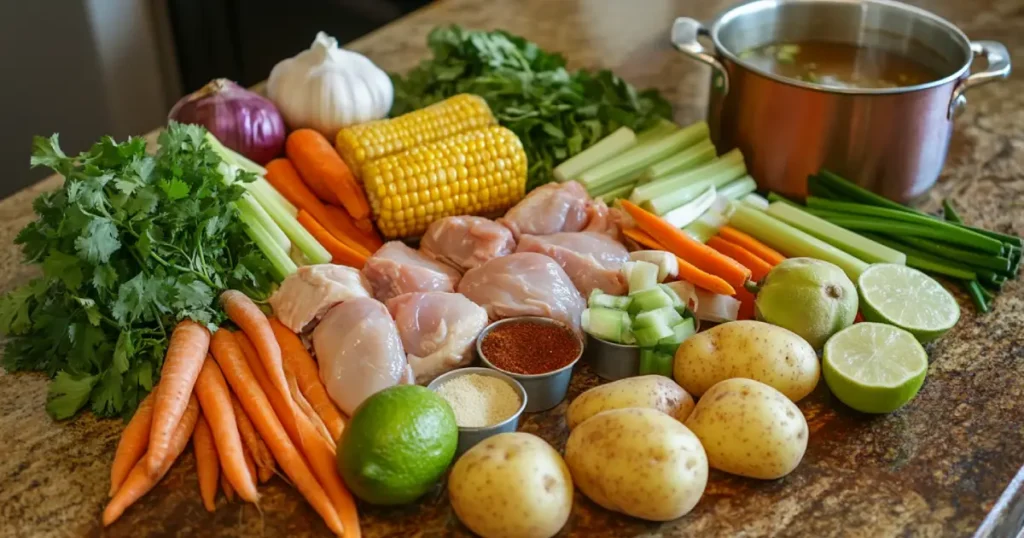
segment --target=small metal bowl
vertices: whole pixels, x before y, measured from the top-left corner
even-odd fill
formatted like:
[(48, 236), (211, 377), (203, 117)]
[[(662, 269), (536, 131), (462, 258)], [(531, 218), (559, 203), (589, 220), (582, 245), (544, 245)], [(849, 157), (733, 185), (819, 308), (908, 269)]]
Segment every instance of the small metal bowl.
[(605, 380), (612, 381), (639, 375), (640, 351), (639, 346), (614, 343), (603, 340), (588, 334), (586, 356), (591, 368), (597, 376)]
[[(582, 356), (584, 343), (574, 331), (564, 323), (553, 319), (536, 316), (519, 316), (500, 320), (490, 324), (479, 334), (476, 343), (476, 352), (482, 363), (513, 378), (521, 384), (529, 396), (525, 412), (541, 412), (552, 408), (559, 404), (565, 398), (571, 378), (573, 368)], [(515, 322), (532, 322), (559, 326), (563, 328), (575, 337), (580, 344), (580, 352), (570, 363), (554, 371), (532, 375), (516, 373), (501, 369), (490, 362), (482, 351), (482, 343), (484, 339), (492, 330), (504, 324)]]
[(520, 417), (526, 407), (528, 399), (527, 392), (521, 384), (508, 375), (494, 369), (481, 367), (468, 367), (450, 371), (436, 378), (427, 385), (428, 389), (436, 392), (440, 386), (455, 378), (466, 375), (474, 374), (498, 378), (513, 388), (520, 400), (520, 406), (514, 414), (501, 422), (493, 425), (481, 427), (458, 427), (458, 441), (456, 455), (458, 457), (478, 443), (489, 437), (497, 434), (516, 431)]

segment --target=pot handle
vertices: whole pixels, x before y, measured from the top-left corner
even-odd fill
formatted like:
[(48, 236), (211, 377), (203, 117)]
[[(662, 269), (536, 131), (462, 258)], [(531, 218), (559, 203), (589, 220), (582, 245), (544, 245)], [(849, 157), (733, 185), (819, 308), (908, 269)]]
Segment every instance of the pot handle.
[(698, 37), (709, 37), (710, 33), (702, 23), (692, 18), (686, 17), (679, 17), (674, 21), (671, 31), (671, 42), (675, 48), (693, 59), (708, 65), (712, 67), (712, 87), (724, 94), (728, 92), (729, 86), (728, 74), (724, 66), (719, 60), (712, 50), (706, 48), (699, 42)]
[(959, 82), (953, 92), (948, 114), (950, 118), (966, 105), (966, 99), (965, 92), (973, 87), (1009, 77), (1011, 69), (1011, 61), (1007, 48), (1000, 42), (983, 40), (971, 42), (971, 49), (975, 58), (983, 57), (987, 60), (988, 65), (985, 70), (976, 73), (972, 73)]

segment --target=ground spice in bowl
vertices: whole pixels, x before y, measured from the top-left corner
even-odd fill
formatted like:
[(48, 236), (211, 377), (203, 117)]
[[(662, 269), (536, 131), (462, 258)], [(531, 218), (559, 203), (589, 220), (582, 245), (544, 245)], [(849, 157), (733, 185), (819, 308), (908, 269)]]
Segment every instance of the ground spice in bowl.
[(572, 331), (560, 325), (528, 320), (520, 320), (499, 324), (489, 331), (480, 342), (480, 351), (492, 365), (501, 370), (515, 374), (528, 375), (544, 374), (562, 368), (571, 363), (580, 355), (582, 344)]
[(456, 418), (457, 426), (465, 428), (477, 428), (491, 426), (502, 422), (516, 414), (522, 402), (515, 389), (500, 378), (476, 374), (466, 374), (445, 381), (435, 391), (446, 400), (452, 408)]

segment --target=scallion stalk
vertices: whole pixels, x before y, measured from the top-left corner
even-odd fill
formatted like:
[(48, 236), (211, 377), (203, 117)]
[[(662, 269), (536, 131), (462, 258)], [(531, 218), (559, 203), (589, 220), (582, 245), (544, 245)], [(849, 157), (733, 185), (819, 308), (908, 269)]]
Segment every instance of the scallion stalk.
[(941, 257), (955, 260), (966, 265), (993, 270), (1002, 273), (1009, 273), (1011, 263), (1009, 259), (1001, 256), (987, 255), (949, 245), (923, 238), (910, 236), (896, 237), (898, 241), (905, 243), (918, 249)]
[(864, 188), (826, 169), (822, 169), (815, 177), (819, 184), (840, 197), (847, 198), (859, 203), (904, 212), (923, 214), (918, 211), (898, 203)]
[(979, 283), (974, 280), (970, 280), (964, 285), (977, 310), (982, 313), (987, 313), (990, 309), (983, 290)]
[(980, 275), (967, 266), (947, 261), (924, 252), (889, 238), (873, 234), (863, 233), (864, 236), (876, 242), (898, 251), (903, 252), (906, 256), (906, 265), (927, 272), (940, 274), (965, 280), (973, 280)]
[(636, 133), (627, 127), (621, 127), (612, 133), (586, 149), (563, 162), (553, 169), (553, 174), (557, 181), (563, 182), (575, 179), (585, 171), (594, 167), (628, 150), (636, 144)]

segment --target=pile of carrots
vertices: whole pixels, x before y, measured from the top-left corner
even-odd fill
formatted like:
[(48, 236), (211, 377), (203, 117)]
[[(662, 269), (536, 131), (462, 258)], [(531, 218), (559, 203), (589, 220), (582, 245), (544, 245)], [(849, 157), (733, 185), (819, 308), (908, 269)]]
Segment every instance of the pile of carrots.
[(754, 295), (744, 287), (748, 281), (760, 281), (776, 265), (785, 259), (781, 254), (746, 234), (728, 226), (722, 227), (717, 235), (704, 244), (695, 240), (663, 219), (626, 200), (620, 200), (621, 206), (630, 216), (637, 226), (623, 230), (627, 237), (643, 247), (671, 252), (677, 257), (679, 268), (679, 278), (712, 292), (736, 297), (741, 303), (738, 319), (752, 319), (754, 315)]
[(383, 244), (370, 218), (370, 209), (362, 186), (328, 140), (320, 133), (311, 129), (298, 129), (288, 135), (285, 146), (286, 157), (272, 160), (266, 166), (266, 179), (287, 199), (299, 209), (297, 220), (331, 253), (333, 263), (362, 268), (367, 258)]
[(337, 536), (356, 537), (361, 535), (355, 502), (335, 468), (336, 444), (345, 426), (345, 419), (327, 395), (316, 364), (296, 335), (274, 319), (268, 319), (253, 301), (239, 291), (230, 290), (223, 293), (220, 301), (229, 318), (242, 330), (236, 332), (222, 328), (211, 334), (205, 327), (185, 319), (172, 332), (159, 383), (141, 404), (121, 436), (111, 470), (111, 499), (103, 514), (103, 525), (110, 525), (163, 478), (191, 439), (197, 462), (200, 494), (206, 509), (213, 512), (218, 485), (230, 501), (237, 494), (243, 501), (259, 504), (257, 485), (270, 479), (279, 467)]

